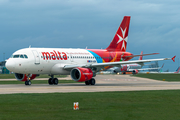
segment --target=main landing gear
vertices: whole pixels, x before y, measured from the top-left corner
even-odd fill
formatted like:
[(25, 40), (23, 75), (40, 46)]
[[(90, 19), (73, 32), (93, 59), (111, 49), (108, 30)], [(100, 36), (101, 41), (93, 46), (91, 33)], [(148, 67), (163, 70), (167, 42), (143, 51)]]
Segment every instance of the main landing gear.
[(85, 81), (85, 84), (88, 85), (95, 85), (95, 80), (96, 79), (92, 78), (88, 81)]
[(57, 85), (58, 85), (58, 79), (56, 77), (55, 79), (53, 75), (52, 74), (51, 79), (50, 77), (48, 81), (49, 85), (54, 85), (52, 84)]

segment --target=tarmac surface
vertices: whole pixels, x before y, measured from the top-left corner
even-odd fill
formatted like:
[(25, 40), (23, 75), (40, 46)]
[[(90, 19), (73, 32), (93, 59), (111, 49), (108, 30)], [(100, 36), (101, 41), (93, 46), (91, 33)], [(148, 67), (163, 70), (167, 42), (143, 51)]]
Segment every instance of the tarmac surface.
[[(151, 90), (171, 90), (180, 89), (180, 82), (171, 82), (161, 81), (144, 78), (135, 77), (128, 75), (98, 75), (95, 77), (96, 81), (96, 85), (85, 85), (85, 83), (61, 83), (61, 80), (68, 80), (70, 79), (70, 75), (66, 78), (61, 78), (59, 79), (59, 83), (58, 85), (38, 84), (33, 84), (30, 86), (26, 86), (23, 84), (16, 84), (0, 85), (0, 94), (4, 94), (23, 93), (52, 93), (59, 92), (57, 93), (77, 92), (95, 92), (114, 91), (132, 91)], [(47, 79), (48, 81), (48, 78), (43, 78), (43, 80)], [(41, 78), (40, 78), (36, 80), (41, 80)], [(12, 80), (16, 80), (14, 79), (9, 79)]]

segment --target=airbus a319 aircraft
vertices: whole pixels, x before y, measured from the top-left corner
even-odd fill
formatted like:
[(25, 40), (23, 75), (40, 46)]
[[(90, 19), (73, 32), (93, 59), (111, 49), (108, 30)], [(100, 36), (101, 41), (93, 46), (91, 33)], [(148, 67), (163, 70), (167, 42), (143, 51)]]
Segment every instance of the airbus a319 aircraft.
[(123, 20), (118, 29), (112, 41), (109, 46), (105, 49), (78, 49), (44, 48), (29, 48), (21, 49), (13, 53), (11, 57), (7, 60), (6, 65), (7, 69), (15, 73), (16, 79), (20, 81), (25, 81), (25, 85), (31, 85), (31, 81), (37, 76), (41, 74), (47, 74), (51, 76), (48, 81), (49, 84), (53, 84), (58, 85), (58, 79), (53, 77), (56, 75), (71, 75), (72, 80), (79, 82), (85, 82), (86, 85), (95, 85), (95, 81), (94, 77), (96, 76), (96, 72), (107, 69), (111, 67), (117, 66), (118, 67), (124, 64), (143, 63), (147, 62), (164, 60), (168, 60), (172, 59), (174, 61), (175, 57), (171, 58), (152, 59), (142, 60), (138, 60), (128, 61), (134, 57), (147, 55), (146, 54), (138, 55), (134, 55), (130, 52), (126, 52), (127, 43), (130, 20), (130, 16), (124, 16)]

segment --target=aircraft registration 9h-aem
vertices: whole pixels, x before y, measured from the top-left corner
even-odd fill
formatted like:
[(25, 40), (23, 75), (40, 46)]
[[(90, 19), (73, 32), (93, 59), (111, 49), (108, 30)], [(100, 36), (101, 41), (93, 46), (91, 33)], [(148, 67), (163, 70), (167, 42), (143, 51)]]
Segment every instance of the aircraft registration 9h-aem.
[[(70, 75), (73, 80), (77, 82), (85, 82), (86, 85), (95, 85), (95, 79), (92, 77), (95, 77), (97, 72), (116, 66), (119, 67), (123, 64), (130, 64), (137, 63), (141, 64), (147, 62), (155, 61), (168, 60), (172, 59), (174, 61), (175, 57), (171, 58), (152, 59), (142, 60), (136, 60), (128, 61), (134, 57), (141, 56), (150, 55), (152, 54), (148, 54), (134, 55), (131, 53), (126, 51), (128, 35), (130, 20), (130, 16), (124, 16), (124, 17), (112, 41), (109, 46), (105, 49), (78, 49), (44, 48), (29, 48), (21, 49), (13, 53), (11, 57), (7, 60), (6, 65), (7, 69), (15, 73), (16, 79), (20, 81), (25, 81), (25, 85), (31, 85), (31, 81), (37, 76), (41, 74), (47, 74), (51, 76), (48, 81), (49, 84), (53, 84), (58, 85), (58, 79), (53, 77), (56, 75)], [(152, 53), (153, 55), (157, 53)]]

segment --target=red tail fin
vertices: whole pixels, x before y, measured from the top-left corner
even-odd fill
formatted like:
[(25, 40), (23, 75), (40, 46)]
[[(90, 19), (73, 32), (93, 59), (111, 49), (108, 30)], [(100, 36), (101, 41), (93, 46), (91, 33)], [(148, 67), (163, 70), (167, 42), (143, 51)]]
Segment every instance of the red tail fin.
[(130, 16), (124, 16), (123, 20), (120, 25), (111, 43), (110, 44), (106, 49), (109, 51), (121, 51), (125, 52), (126, 50), (128, 35), (130, 20)]
[[(143, 56), (140, 56), (139, 59), (139, 60), (143, 60), (142, 59)], [(141, 51), (141, 55), (143, 55), (143, 51)]]

